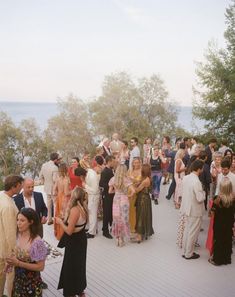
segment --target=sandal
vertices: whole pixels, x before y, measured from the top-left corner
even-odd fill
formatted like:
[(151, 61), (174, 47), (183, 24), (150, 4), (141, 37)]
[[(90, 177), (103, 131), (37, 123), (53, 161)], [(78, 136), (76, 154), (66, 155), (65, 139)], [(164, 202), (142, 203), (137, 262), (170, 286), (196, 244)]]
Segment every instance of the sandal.
[(208, 260), (209, 263), (215, 266), (218, 266), (218, 264), (216, 264), (210, 257)]

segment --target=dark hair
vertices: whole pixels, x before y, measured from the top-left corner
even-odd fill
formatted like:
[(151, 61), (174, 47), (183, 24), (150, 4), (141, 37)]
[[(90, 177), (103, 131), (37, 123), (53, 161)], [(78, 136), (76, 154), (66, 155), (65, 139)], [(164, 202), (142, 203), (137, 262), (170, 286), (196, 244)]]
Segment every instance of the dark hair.
[(152, 142), (152, 139), (149, 137), (146, 137), (144, 141), (144, 143), (145, 145), (147, 141), (149, 138)]
[(137, 143), (135, 144), (138, 144), (138, 138), (136, 137), (132, 137), (131, 140), (133, 140)]
[(203, 160), (204, 162), (208, 156), (207, 152), (205, 151), (201, 151), (199, 154), (199, 159)]
[(224, 153), (224, 156), (227, 156), (228, 152), (230, 152), (232, 157), (233, 153), (234, 152), (230, 149), (226, 149)]
[(209, 140), (209, 144), (212, 143), (217, 143), (217, 139), (216, 138), (212, 138)]
[(72, 159), (76, 160), (79, 164), (80, 160), (78, 157), (77, 157), (73, 157)]
[(97, 164), (101, 166), (101, 164), (102, 166), (104, 162), (104, 158), (101, 156), (99, 155), (95, 157), (95, 160)]
[(80, 166), (78, 166), (74, 171), (75, 175), (78, 176), (82, 176), (86, 177), (87, 173), (87, 171), (83, 168)]
[(105, 160), (106, 164), (111, 161), (116, 159), (115, 158), (113, 155), (107, 155), (105, 158)]
[(60, 154), (53, 152), (55, 153), (51, 153), (50, 156), (50, 160), (53, 161), (57, 159), (58, 159), (59, 155)]
[(31, 241), (39, 235), (40, 229), (40, 222), (39, 217), (35, 210), (31, 208), (22, 207), (17, 216), (18, 219), (19, 214), (21, 214), (30, 222), (32, 222), (32, 224), (30, 224), (29, 229), (30, 233), (30, 237)]
[(189, 137), (184, 137), (183, 140), (185, 142), (189, 140)]
[(142, 178), (146, 178), (147, 177), (151, 178), (151, 168), (149, 164), (143, 164), (141, 170), (141, 174)]
[(198, 137), (195, 136), (191, 138), (196, 141), (197, 143), (199, 139), (198, 138)]
[(198, 159), (194, 161), (191, 165), (191, 171), (198, 171), (198, 169), (203, 169), (204, 163), (202, 160)]
[(225, 158), (222, 159), (221, 164), (221, 168), (230, 168), (231, 166), (231, 160), (229, 160), (229, 159), (225, 157)]
[(128, 146), (128, 142), (126, 140), (122, 140), (123, 143), (127, 146)]
[(5, 178), (4, 185), (4, 190), (7, 191), (11, 190), (11, 189), (16, 187), (24, 181), (24, 178), (19, 175), (9, 175)]
[(177, 143), (177, 142), (182, 140), (181, 136), (180, 138), (179, 136), (177, 139), (176, 137), (175, 144)]
[(165, 138), (168, 144), (169, 142), (170, 144), (170, 138), (171, 137), (167, 136), (162, 137)]
[(185, 143), (182, 142), (182, 144), (181, 142), (179, 148), (181, 149), (185, 149)]

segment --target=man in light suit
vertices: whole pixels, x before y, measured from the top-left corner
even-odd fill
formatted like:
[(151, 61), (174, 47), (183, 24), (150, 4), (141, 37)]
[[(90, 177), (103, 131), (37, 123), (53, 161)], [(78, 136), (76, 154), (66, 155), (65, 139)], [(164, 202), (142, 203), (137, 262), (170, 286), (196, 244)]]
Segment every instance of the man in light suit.
[(39, 177), (41, 184), (44, 184), (44, 190), (47, 195), (47, 199), (48, 217), (48, 225), (49, 225), (53, 224), (52, 215), (52, 209), (54, 208), (55, 198), (53, 195), (53, 188), (55, 180), (58, 174), (58, 166), (61, 160), (61, 158), (58, 153), (52, 153), (50, 156), (50, 161), (47, 162), (43, 164), (40, 172)]
[(191, 168), (192, 172), (188, 175), (183, 178), (183, 184), (182, 201), (180, 210), (186, 217), (186, 224), (183, 236), (183, 247), (184, 253), (183, 257), (188, 260), (189, 259), (197, 259), (201, 255), (194, 253), (194, 248), (200, 231), (201, 225), (204, 206), (205, 194), (203, 190), (202, 185), (199, 179), (199, 175), (202, 173), (203, 169), (204, 162), (201, 160), (196, 160), (192, 163)]
[(4, 185), (4, 192), (0, 193), (0, 296), (3, 296), (4, 288), (5, 286), (9, 297), (11, 296), (12, 289), (13, 285), (14, 275), (13, 271), (6, 274), (4, 270), (5, 270), (6, 266), (6, 257), (8, 257), (12, 254), (12, 250), (16, 247), (17, 220), (17, 216), (18, 210), (14, 203), (13, 196), (17, 194), (21, 191), (23, 182), (24, 179), (20, 176), (14, 175), (10, 175), (5, 178)]

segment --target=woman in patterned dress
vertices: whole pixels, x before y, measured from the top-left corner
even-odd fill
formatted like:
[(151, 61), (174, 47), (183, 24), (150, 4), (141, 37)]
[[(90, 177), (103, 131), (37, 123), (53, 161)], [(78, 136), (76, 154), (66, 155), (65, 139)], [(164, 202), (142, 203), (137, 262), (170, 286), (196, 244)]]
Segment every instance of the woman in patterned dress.
[(40, 275), (40, 271), (44, 270), (45, 262), (48, 251), (42, 239), (38, 234), (40, 225), (39, 218), (36, 212), (31, 208), (22, 208), (19, 213), (17, 217), (17, 228), (18, 226), (17, 245), (13, 255), (7, 259), (8, 266), (6, 270), (10, 269), (11, 265), (15, 267), (15, 276), (13, 286), (13, 290), (12, 297), (42, 297), (42, 280)]
[(130, 235), (129, 214), (129, 205), (128, 192), (128, 188), (130, 188), (129, 193), (130, 197), (134, 194), (135, 190), (132, 186), (132, 182), (127, 178), (127, 168), (124, 164), (120, 164), (117, 168), (114, 177), (112, 177), (109, 183), (109, 193), (115, 192), (113, 203), (113, 212), (112, 235), (116, 238), (117, 246), (123, 246), (126, 240), (128, 240)]

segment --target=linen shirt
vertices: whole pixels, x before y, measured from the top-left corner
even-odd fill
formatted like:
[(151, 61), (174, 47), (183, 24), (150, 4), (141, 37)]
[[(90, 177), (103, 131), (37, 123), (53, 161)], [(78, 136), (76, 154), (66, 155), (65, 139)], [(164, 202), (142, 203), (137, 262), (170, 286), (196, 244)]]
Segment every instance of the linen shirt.
[(202, 185), (198, 177), (195, 173), (191, 172), (188, 176), (187, 174), (183, 179), (182, 188), (182, 201), (180, 210), (182, 214), (193, 217), (201, 217), (203, 214), (204, 205), (203, 201), (205, 200), (205, 193), (202, 188)]
[(12, 252), (16, 245), (17, 222), (17, 218), (18, 210), (15, 204), (13, 199), (3, 192), (1, 193), (0, 194), (0, 258), (5, 258), (10, 256)]

